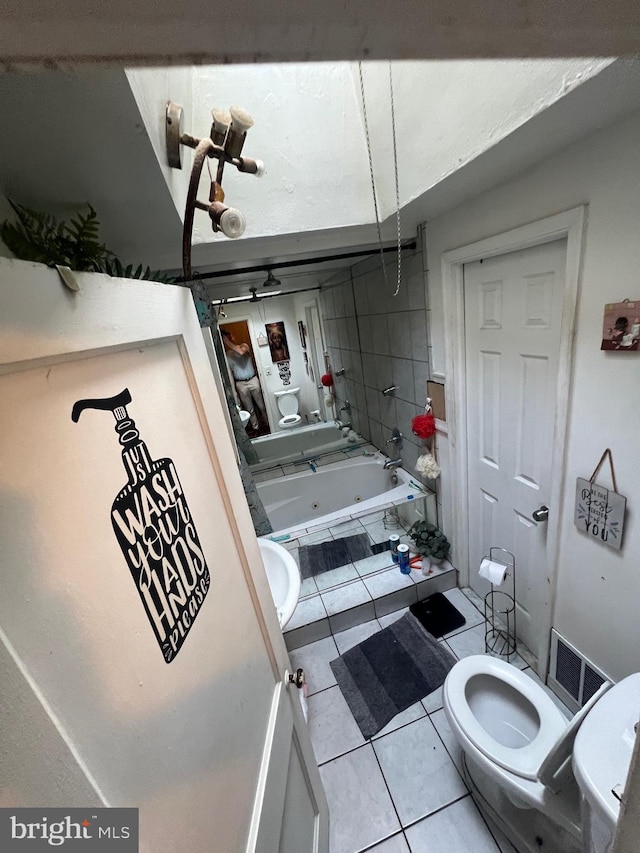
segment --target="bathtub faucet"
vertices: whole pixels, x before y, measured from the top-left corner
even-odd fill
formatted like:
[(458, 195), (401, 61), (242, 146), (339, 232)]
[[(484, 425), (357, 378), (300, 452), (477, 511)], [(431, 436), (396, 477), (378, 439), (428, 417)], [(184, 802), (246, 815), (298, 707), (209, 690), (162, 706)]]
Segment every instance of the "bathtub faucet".
[(396, 468), (401, 466), (402, 462), (401, 458), (399, 458), (394, 460), (388, 459), (385, 462), (383, 466), (385, 470)]

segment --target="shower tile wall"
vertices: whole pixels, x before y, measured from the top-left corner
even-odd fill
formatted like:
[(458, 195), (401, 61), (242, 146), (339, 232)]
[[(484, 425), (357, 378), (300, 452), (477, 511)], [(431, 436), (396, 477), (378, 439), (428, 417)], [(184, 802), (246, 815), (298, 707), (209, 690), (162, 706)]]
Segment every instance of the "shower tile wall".
[[(394, 447), (385, 443), (396, 425), (405, 437), (401, 456), (404, 468), (412, 472), (423, 444), (411, 434), (411, 418), (424, 411), (430, 360), (428, 325), (430, 321), (422, 247), (422, 229), (420, 229), (417, 250), (402, 255), (402, 285), (398, 296), (393, 297), (397, 276), (397, 266), (386, 255), (388, 285), (384, 280), (378, 255), (336, 275), (322, 286), (320, 300), (327, 345), (333, 370), (345, 367), (345, 376), (336, 378), (335, 390), (339, 408), (347, 398), (351, 404), (354, 427), (377, 447), (393, 457)], [(396, 395), (383, 395), (381, 390), (391, 385), (397, 385)]]

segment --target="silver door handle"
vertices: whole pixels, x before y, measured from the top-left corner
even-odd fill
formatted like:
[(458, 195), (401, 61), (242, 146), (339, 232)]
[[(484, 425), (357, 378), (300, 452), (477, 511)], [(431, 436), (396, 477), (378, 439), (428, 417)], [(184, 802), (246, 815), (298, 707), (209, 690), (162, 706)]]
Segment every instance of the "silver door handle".
[(539, 522), (543, 522), (548, 520), (549, 513), (549, 509), (546, 505), (542, 505), (532, 513), (532, 517), (534, 521)]

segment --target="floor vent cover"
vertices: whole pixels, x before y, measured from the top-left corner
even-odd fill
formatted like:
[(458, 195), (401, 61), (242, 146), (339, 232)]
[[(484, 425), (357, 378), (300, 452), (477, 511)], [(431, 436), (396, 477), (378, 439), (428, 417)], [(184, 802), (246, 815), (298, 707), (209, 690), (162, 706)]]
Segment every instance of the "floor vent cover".
[(552, 628), (551, 635), (551, 655), (549, 675), (549, 680), (554, 690), (569, 707), (576, 711), (585, 704), (597, 691), (604, 682), (608, 680), (605, 674), (600, 671), (556, 631)]

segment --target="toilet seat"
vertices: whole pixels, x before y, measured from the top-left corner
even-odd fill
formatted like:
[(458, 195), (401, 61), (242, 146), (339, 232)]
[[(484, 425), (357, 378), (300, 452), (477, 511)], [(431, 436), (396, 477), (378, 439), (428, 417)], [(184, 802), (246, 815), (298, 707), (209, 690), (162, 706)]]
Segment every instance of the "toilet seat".
[(512, 665), (486, 655), (474, 655), (464, 659), (455, 665), (448, 675), (444, 687), (445, 707), (461, 736), (468, 740), (472, 746), (492, 762), (516, 776), (533, 781), (537, 780), (541, 765), (569, 723), (544, 690), (523, 672)]
[(301, 422), (302, 418), (299, 412), (299, 402), (297, 396), (301, 388), (297, 387), (275, 392), (274, 396), (276, 397), (278, 408), (283, 417), (279, 420), (278, 425), (280, 429), (288, 429), (296, 426)]
[(279, 420), (278, 424), (281, 429), (285, 429), (293, 427), (297, 425), (301, 422), (302, 418), (299, 414), (290, 414), (285, 416)]

